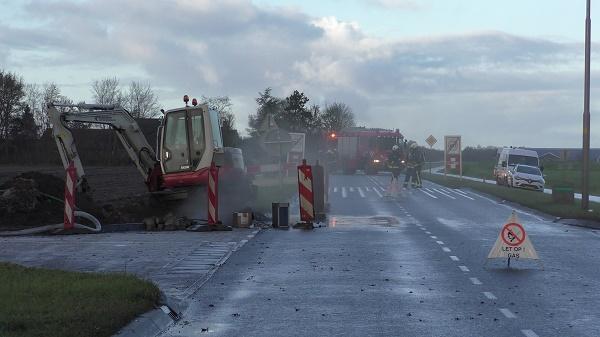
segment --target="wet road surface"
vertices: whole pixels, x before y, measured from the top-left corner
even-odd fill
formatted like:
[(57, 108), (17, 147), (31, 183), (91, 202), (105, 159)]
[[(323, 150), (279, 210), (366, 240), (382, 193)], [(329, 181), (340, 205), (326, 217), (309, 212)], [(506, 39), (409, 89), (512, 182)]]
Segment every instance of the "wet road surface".
[(426, 181), (423, 190), (405, 190), (395, 201), (382, 198), (389, 176), (332, 176), (330, 183), (330, 204), (329, 227), (310, 231), (264, 230), (233, 255), (195, 295), (192, 304), (180, 322), (170, 328), (163, 336), (481, 336), (598, 336), (600, 332), (600, 261), (600, 235), (592, 230), (552, 223), (549, 217), (518, 209), (518, 215), (541, 259), (541, 263), (516, 260), (508, 270), (504, 259), (487, 261), (486, 257), (513, 208), (496, 199), (466, 190), (453, 190)]

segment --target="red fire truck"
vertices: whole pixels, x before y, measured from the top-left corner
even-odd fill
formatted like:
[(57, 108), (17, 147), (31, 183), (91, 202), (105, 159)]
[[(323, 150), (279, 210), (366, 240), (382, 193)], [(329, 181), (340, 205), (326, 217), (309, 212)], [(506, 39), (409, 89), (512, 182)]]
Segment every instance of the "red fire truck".
[(345, 174), (353, 174), (358, 170), (362, 170), (368, 174), (374, 174), (381, 170), (385, 170), (388, 157), (394, 145), (398, 144), (400, 145), (404, 138), (398, 129), (393, 130), (388, 129), (359, 127), (345, 128), (340, 132), (330, 134), (330, 138), (337, 140), (337, 168), (342, 170)]

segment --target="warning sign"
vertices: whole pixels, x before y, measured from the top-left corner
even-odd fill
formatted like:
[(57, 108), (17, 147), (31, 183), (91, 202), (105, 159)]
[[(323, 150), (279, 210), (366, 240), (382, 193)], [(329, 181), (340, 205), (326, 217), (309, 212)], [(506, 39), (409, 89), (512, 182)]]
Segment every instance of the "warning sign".
[(530, 259), (538, 260), (539, 259), (538, 255), (523, 226), (519, 222), (519, 221), (514, 210), (508, 221), (503, 227), (493, 247), (488, 255), (488, 259), (495, 258)]
[(516, 223), (510, 223), (503, 226), (501, 237), (504, 243), (512, 247), (518, 246), (524, 243), (525, 238), (526, 234), (523, 228), (520, 224)]

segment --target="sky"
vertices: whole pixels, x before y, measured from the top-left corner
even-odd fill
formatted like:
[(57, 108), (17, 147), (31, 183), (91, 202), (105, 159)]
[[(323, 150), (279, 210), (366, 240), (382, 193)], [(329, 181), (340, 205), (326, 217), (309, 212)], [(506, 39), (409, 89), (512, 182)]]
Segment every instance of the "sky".
[[(315, 105), (343, 101), (353, 109), (359, 125), (400, 129), (405, 136), (421, 143), (431, 134), (440, 139), (449, 134), (461, 134), (465, 145), (553, 147), (581, 147), (583, 87), (583, 45), (585, 10), (585, 0), (514, 0), (492, 1), (470, 0), (218, 0), (0, 0), (0, 69), (17, 73), (28, 83), (54, 82), (74, 101), (91, 101), (90, 85), (93, 80), (116, 76), (125, 87), (131, 81), (150, 81), (165, 109), (181, 106), (183, 93), (193, 97), (229, 95), (233, 100), (238, 130), (247, 128), (247, 115), (256, 111), (256, 94), (269, 86), (277, 96), (286, 96), (296, 89), (304, 92)], [(600, 120), (593, 117), (599, 111), (600, 65), (596, 52), (600, 35), (600, 23), (594, 25), (594, 17), (600, 17), (600, 5), (592, 8), (592, 146), (600, 148)]]

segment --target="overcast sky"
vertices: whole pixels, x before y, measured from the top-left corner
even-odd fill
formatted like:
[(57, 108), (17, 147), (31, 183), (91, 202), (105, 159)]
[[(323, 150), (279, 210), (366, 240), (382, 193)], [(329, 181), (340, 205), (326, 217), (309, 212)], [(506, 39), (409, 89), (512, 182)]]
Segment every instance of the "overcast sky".
[[(301, 1), (245, 0), (118, 0), (52, 1), (0, 0), (0, 68), (21, 74), (28, 83), (56, 82), (65, 94), (75, 101), (91, 99), (90, 84), (92, 80), (115, 75), (125, 84), (132, 80), (150, 81), (158, 92), (161, 104), (166, 108), (181, 106), (181, 95), (228, 95), (233, 99), (238, 128), (245, 129), (248, 114), (256, 110), (254, 99), (264, 87), (272, 87), (275, 94), (285, 96), (295, 89), (303, 91), (318, 105), (340, 100), (352, 106), (359, 124), (374, 127), (399, 128), (406, 136), (421, 143), (430, 133), (440, 139), (446, 134), (461, 134), (466, 145), (509, 145), (577, 147), (581, 145), (581, 119), (583, 95), (583, 44), (585, 0), (305, 0)], [(593, 116), (600, 111), (600, 75), (597, 54), (593, 54), (592, 75), (592, 146), (600, 147), (600, 119)], [(598, 20), (592, 31), (594, 41), (600, 40), (600, 7), (599, 3), (592, 13)]]

